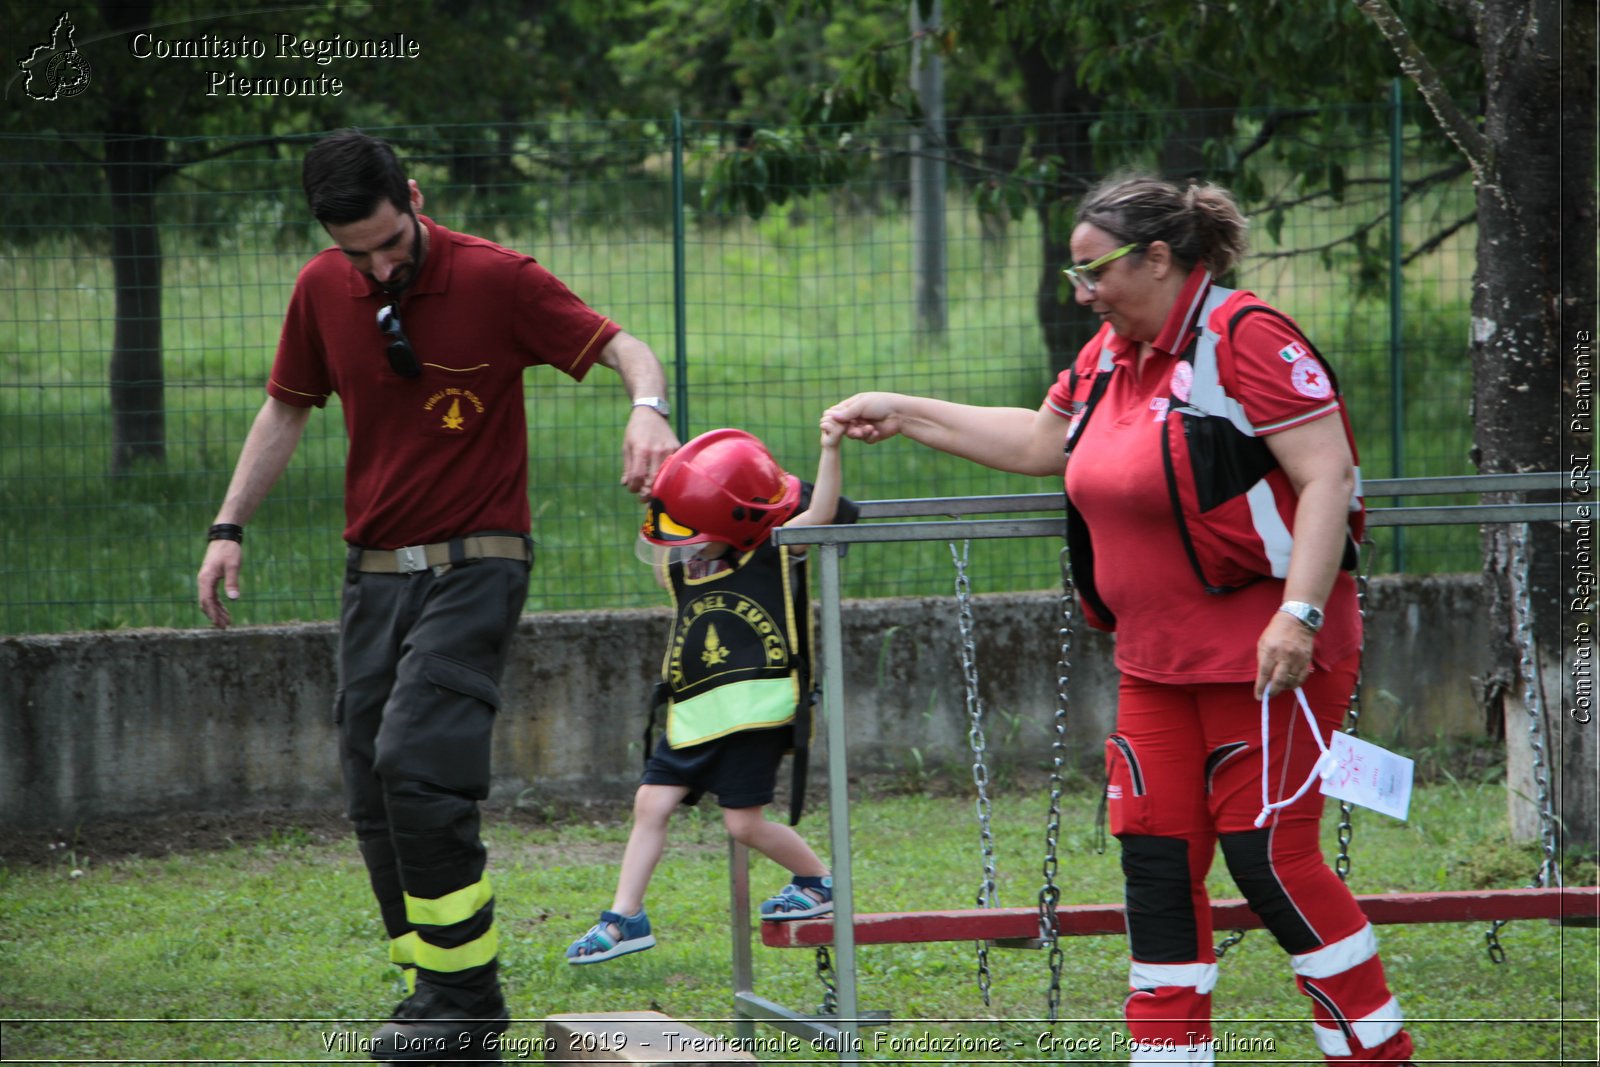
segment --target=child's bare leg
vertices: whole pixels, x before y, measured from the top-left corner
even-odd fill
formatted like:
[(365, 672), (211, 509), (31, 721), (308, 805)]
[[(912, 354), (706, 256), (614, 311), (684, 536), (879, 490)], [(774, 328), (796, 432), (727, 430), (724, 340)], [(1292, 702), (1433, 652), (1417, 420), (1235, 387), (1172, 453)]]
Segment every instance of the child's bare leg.
[(638, 787), (635, 798), (633, 823), (625, 850), (611, 911), (624, 915), (634, 915), (640, 910), (650, 880), (664, 850), (670, 816), (688, 793), (688, 788), (681, 786), (645, 784)]
[(808, 876), (821, 876), (829, 874), (829, 869), (799, 834), (788, 825), (767, 820), (761, 807), (744, 808), (723, 808), (723, 814), (726, 827), (734, 839), (764, 855), (795, 875)]

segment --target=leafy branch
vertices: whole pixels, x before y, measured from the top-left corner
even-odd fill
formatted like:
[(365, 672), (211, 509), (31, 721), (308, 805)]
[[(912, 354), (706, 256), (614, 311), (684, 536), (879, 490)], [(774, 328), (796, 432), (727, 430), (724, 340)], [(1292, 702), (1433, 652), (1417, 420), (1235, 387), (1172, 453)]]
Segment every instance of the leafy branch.
[(1466, 157), (1476, 179), (1483, 184), (1492, 185), (1489, 144), (1483, 134), (1449, 95), (1438, 72), (1412, 37), (1401, 18), (1385, 0), (1355, 0), (1356, 6), (1372, 20), (1398, 57), (1402, 72), (1416, 84), (1446, 135)]

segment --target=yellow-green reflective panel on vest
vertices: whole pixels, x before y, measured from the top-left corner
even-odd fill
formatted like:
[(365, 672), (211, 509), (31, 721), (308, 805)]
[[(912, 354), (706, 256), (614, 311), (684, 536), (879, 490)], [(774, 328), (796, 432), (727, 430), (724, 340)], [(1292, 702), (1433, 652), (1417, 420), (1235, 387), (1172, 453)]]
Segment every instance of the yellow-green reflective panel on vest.
[(498, 937), (496, 929), (492, 927), (482, 937), (453, 948), (443, 948), (419, 939), (416, 951), (416, 963), (420, 968), (440, 972), (457, 972), (484, 965), (494, 960), (498, 950)]
[(405, 894), (404, 898), (407, 920), (413, 924), (435, 926), (447, 926), (468, 920), (494, 898), (488, 878), (483, 878), (476, 883), (437, 898), (420, 898)]
[(792, 674), (785, 677), (742, 681), (718, 687), (698, 696), (673, 702), (669, 711), (667, 734), (669, 744), (675, 748), (701, 743), (741, 730), (781, 725), (793, 720), (799, 694), (796, 680)]

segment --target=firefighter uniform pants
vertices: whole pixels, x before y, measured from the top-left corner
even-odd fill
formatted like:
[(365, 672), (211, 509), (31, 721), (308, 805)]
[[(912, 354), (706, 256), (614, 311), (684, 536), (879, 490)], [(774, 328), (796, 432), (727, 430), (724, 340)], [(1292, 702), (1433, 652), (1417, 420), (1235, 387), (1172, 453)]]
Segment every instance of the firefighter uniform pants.
[[(1315, 786), (1291, 806), (1273, 812), (1259, 829), (1253, 824), (1262, 809), (1262, 709), (1249, 684), (1167, 685), (1123, 676), (1115, 732), (1106, 742), (1108, 811), (1112, 832), (1121, 841), (1131, 961), (1125, 1016), (1134, 1049), (1132, 1063), (1212, 1063), (1211, 995), (1218, 974), (1205, 881), (1219, 843), (1230, 874), (1249, 905), (1288, 954), (1299, 989), (1312, 1000), (1313, 1032), (1324, 1058), (1337, 1062), (1405, 1062), (1412, 1049), (1398, 1004), (1387, 987), (1372, 928), (1346, 886), (1323, 860), (1317, 835), (1325, 798)], [(1288, 799), (1307, 778), (1320, 752), (1291, 692), (1271, 701), (1269, 751), (1265, 754), (1269, 799)], [(1358, 668), (1354, 658), (1336, 668), (1312, 673), (1303, 688), (1326, 742), (1343, 721)]]
[(527, 592), (529, 563), (517, 560), (483, 559), (410, 574), (373, 574), (347, 568), (341, 616), (337, 718), (347, 806), (390, 941), (390, 957), (412, 980), (426, 982), (469, 1011), (497, 993), (497, 944), (492, 891), (485, 873), (485, 850), (480, 838), (478, 804), (489, 794), (492, 728), (500, 701), (499, 682)]

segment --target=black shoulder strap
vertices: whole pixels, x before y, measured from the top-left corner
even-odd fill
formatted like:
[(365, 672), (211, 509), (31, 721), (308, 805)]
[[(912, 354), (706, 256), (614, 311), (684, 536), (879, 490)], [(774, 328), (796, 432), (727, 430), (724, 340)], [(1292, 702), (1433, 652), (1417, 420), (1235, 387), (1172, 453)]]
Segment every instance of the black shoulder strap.
[(660, 711), (670, 701), (672, 691), (670, 685), (664, 680), (655, 684), (648, 699), (648, 709), (643, 737), (643, 760), (647, 766), (654, 749), (654, 734)]
[[(1099, 596), (1094, 580), (1093, 555), (1087, 523), (1064, 493), (1066, 539), (1070, 568), (1077, 593), (1107, 625), (1115, 627), (1115, 615)], [(1075, 443), (1095, 408), (1103, 397), (1116, 367), (1097, 371), (1080, 414), (1074, 416), (1075, 422), (1070, 426), (1064, 446), (1065, 457), (1069, 460)], [(1076, 383), (1077, 374), (1075, 367), (1069, 380), (1069, 392)]]
[[(798, 692), (798, 696), (792, 728), (791, 777), (789, 826), (798, 826), (803, 812), (809, 766), (809, 750), (813, 725), (813, 708), (819, 697), (816, 680), (813, 675), (810, 654), (811, 642), (797, 634), (797, 647), (792, 650), (792, 660)], [(809, 628), (811, 616), (809, 598), (809, 558), (802, 558), (794, 564), (795, 570), (791, 577), (797, 626)], [(841, 496), (835, 516), (835, 524), (856, 523), (861, 509), (853, 502)]]
[[(1070, 458), (1073, 446), (1091, 415), (1106, 391), (1111, 377), (1115, 370), (1114, 366), (1108, 369), (1095, 371), (1089, 394), (1085, 401), (1080, 414), (1075, 413), (1068, 429), (1068, 435), (1064, 444), (1064, 453)], [(1069, 378), (1069, 397), (1076, 389), (1078, 373), (1074, 367)]]
[(819, 696), (818, 690), (808, 682), (810, 675), (809, 664), (802, 664), (800, 672), (801, 687), (792, 728), (792, 772), (789, 821), (791, 827), (798, 825), (803, 812), (809, 764), (809, 750), (813, 725), (813, 707)]

